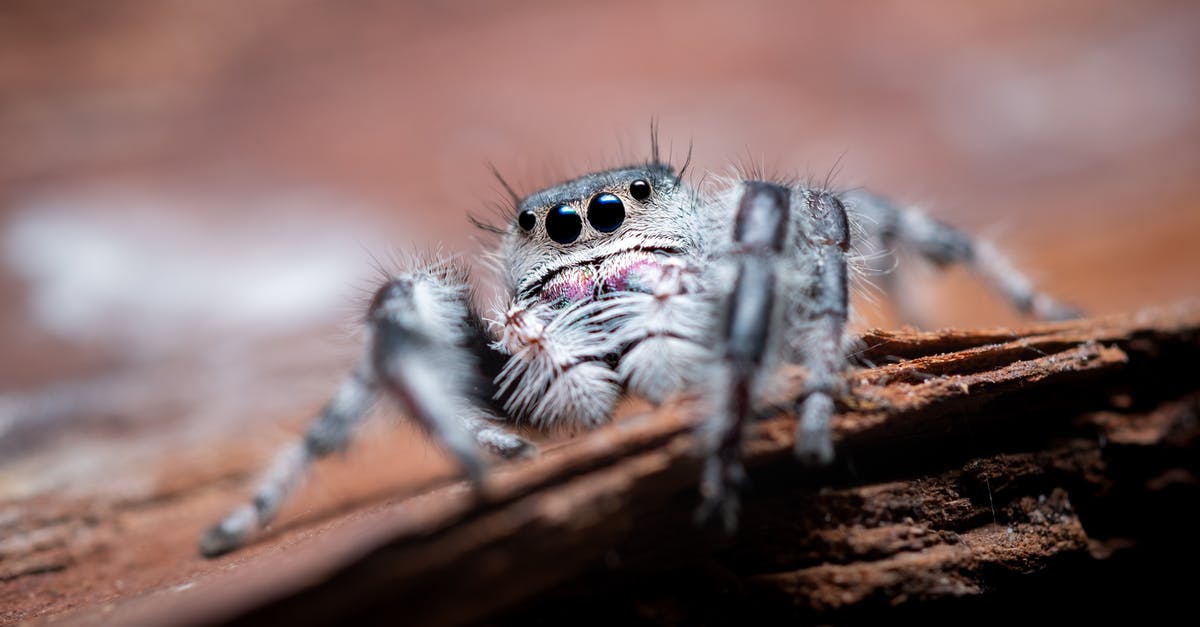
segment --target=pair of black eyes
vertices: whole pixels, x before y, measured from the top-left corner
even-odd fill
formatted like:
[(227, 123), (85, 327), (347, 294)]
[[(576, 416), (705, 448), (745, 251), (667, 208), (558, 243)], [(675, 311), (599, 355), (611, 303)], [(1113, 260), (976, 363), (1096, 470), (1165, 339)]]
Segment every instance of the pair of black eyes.
[[(625, 207), (620, 198), (610, 193), (602, 193), (593, 197), (589, 203), (587, 211), (588, 222), (599, 232), (608, 233), (615, 231), (623, 223), (625, 216)], [(573, 207), (563, 204), (552, 208), (546, 215), (546, 232), (552, 240), (561, 244), (568, 244), (575, 241), (582, 232), (582, 219)], [(651, 192), (649, 183), (640, 179), (630, 184), (629, 189), (630, 196), (639, 201), (647, 199)], [(522, 229), (528, 232), (536, 226), (536, 213), (530, 208), (519, 214), (518, 222)]]
[[(608, 233), (616, 230), (622, 223), (625, 217), (624, 203), (616, 196), (610, 193), (604, 193), (593, 197), (588, 206), (587, 214), (589, 223), (598, 231)], [(570, 244), (578, 238), (582, 231), (583, 222), (576, 209), (564, 203), (550, 209), (546, 216), (546, 232), (552, 240), (560, 244)]]

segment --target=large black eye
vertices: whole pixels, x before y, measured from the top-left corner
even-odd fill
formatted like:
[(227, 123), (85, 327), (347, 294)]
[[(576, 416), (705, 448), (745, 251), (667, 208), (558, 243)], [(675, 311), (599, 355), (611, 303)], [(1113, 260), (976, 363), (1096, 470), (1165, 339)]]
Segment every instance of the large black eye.
[(618, 197), (609, 193), (605, 193), (596, 196), (590, 201), (587, 214), (589, 223), (598, 231), (608, 233), (616, 230), (623, 222), (625, 215), (624, 205)]
[(565, 204), (552, 208), (548, 213), (546, 219), (546, 230), (551, 239), (560, 244), (568, 244), (576, 240), (582, 231), (582, 220), (575, 209)]
[(519, 226), (526, 232), (531, 231), (536, 225), (536, 213), (531, 209), (526, 209), (519, 214), (518, 219)]
[(645, 200), (651, 195), (651, 186), (646, 180), (639, 179), (632, 182), (629, 187), (629, 194), (635, 199), (640, 201)]

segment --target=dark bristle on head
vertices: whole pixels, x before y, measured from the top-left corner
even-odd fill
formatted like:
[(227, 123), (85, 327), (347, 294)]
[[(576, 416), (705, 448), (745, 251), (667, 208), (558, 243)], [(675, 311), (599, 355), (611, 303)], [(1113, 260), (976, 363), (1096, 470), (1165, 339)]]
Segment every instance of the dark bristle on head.
[(689, 142), (688, 149), (683, 164), (679, 169), (675, 176), (674, 185), (676, 188), (680, 185), (685, 174), (690, 165), (692, 160), (694, 144), (690, 141)]
[(658, 123), (656, 118), (652, 117), (650, 123), (651, 160), (651, 163), (660, 163), (660, 146), (658, 136)]
[(507, 232), (505, 229), (484, 221), (473, 214), (468, 214), (468, 220), (477, 228), (488, 233), (498, 235), (502, 235)]
[(494, 164), (489, 163), (488, 165), (493, 175), (501, 185), (512, 201), (514, 210), (520, 204), (521, 198), (514, 190), (504, 178)]
[(596, 194), (605, 191), (617, 191), (626, 190), (629, 183), (639, 178), (647, 179), (652, 186), (662, 190), (672, 190), (671, 185), (679, 181), (676, 172), (670, 165), (663, 163), (639, 163), (585, 174), (534, 193), (523, 200), (516, 211), (509, 216), (509, 222), (515, 220), (520, 211), (586, 201)]
[[(472, 222), (478, 227), (491, 233), (504, 233), (515, 227), (529, 232), (528, 219), (521, 219), (522, 212), (533, 209), (540, 212), (542, 208), (587, 201), (601, 191), (627, 192), (636, 200), (648, 200), (655, 191), (668, 193), (678, 188), (691, 161), (692, 149), (690, 142), (683, 166), (678, 170), (665, 161), (661, 149), (658, 120), (651, 117), (650, 128), (650, 160), (583, 174), (522, 197), (518, 195), (493, 165), (489, 167), (512, 201), (512, 205), (505, 218), (507, 229), (499, 229), (472, 217)], [(646, 182), (651, 193), (646, 195), (643, 185), (631, 191), (630, 184), (636, 181)], [(603, 224), (621, 222), (614, 217)], [(562, 233), (563, 239), (567, 239), (567, 233)]]

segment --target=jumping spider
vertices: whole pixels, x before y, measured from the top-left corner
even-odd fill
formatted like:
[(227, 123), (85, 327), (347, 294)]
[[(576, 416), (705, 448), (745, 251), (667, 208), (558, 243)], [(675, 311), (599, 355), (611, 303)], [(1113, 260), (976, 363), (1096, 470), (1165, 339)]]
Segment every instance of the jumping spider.
[(253, 498), (203, 535), (200, 551), (210, 557), (239, 547), (250, 533), (269, 522), (314, 460), (342, 448), (379, 397), (388, 395), (453, 454), (476, 486), (484, 470), (479, 448), (507, 458), (531, 455), (535, 447), (504, 428), (503, 421), (525, 421), (536, 426), (596, 426), (608, 420), (622, 392), (658, 402), (687, 389), (706, 399), (707, 415), (703, 422), (706, 462), (701, 482), (701, 516), (735, 525), (738, 487), (743, 478), (739, 449), (744, 429), (762, 399), (765, 383), (782, 363), (800, 363), (808, 370), (804, 391), (795, 408), (800, 419), (794, 452), (808, 464), (827, 464), (834, 456), (829, 424), (849, 363), (844, 349), (851, 283), (863, 250), (882, 251), (869, 260), (886, 268), (895, 247), (906, 247), (939, 264), (964, 263), (1021, 310), (1043, 318), (1069, 318), (1074, 312), (1038, 291), (995, 250), (926, 215), (862, 191), (841, 193), (788, 181), (738, 176), (696, 189), (683, 180), (683, 172), (660, 160), (656, 142), (649, 162), (587, 174), (521, 198), (504, 185), (513, 201), (496, 255), (503, 268), (510, 303), (489, 325), (474, 308), (465, 267), (443, 259), (414, 260), (385, 280), (366, 310), (367, 336), (365, 353), (303, 438), (277, 455)]

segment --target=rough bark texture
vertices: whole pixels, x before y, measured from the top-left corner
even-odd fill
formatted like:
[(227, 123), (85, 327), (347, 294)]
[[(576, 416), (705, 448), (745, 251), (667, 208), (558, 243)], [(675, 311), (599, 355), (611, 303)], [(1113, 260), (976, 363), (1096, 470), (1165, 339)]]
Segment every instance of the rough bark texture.
[[(534, 461), (495, 470), (482, 497), (456, 482), (419, 495), (345, 512), (299, 541), (267, 534), (248, 558), (237, 554), (208, 564), (185, 589), (115, 599), (103, 608), (82, 607), (68, 621), (131, 624), (314, 624), (344, 620), (429, 624), (558, 622), (604, 623), (622, 619), (655, 624), (800, 617), (833, 623), (878, 615), (954, 618), (970, 612), (1017, 616), (1030, 598), (1069, 604), (1088, 598), (1089, 612), (1101, 613), (1118, 598), (1157, 597), (1152, 609), (1176, 606), (1186, 583), (1170, 579), (1161, 567), (1195, 557), (1197, 545), (1185, 516), (1197, 495), (1197, 437), (1200, 433), (1200, 315), (1194, 308), (1035, 327), (1017, 331), (871, 332), (864, 336), (863, 358), (878, 364), (849, 374), (851, 389), (835, 422), (839, 458), (835, 467), (815, 472), (790, 460), (794, 419), (785, 413), (755, 425), (746, 446), (751, 480), (739, 533), (729, 537), (693, 525), (699, 467), (692, 417), (684, 403), (651, 412), (633, 410), (616, 424), (572, 441)], [(31, 516), (1, 521), (0, 581), (11, 587), (28, 575), (67, 568), (107, 554), (127, 540), (102, 512), (57, 514), (51, 505)]]

